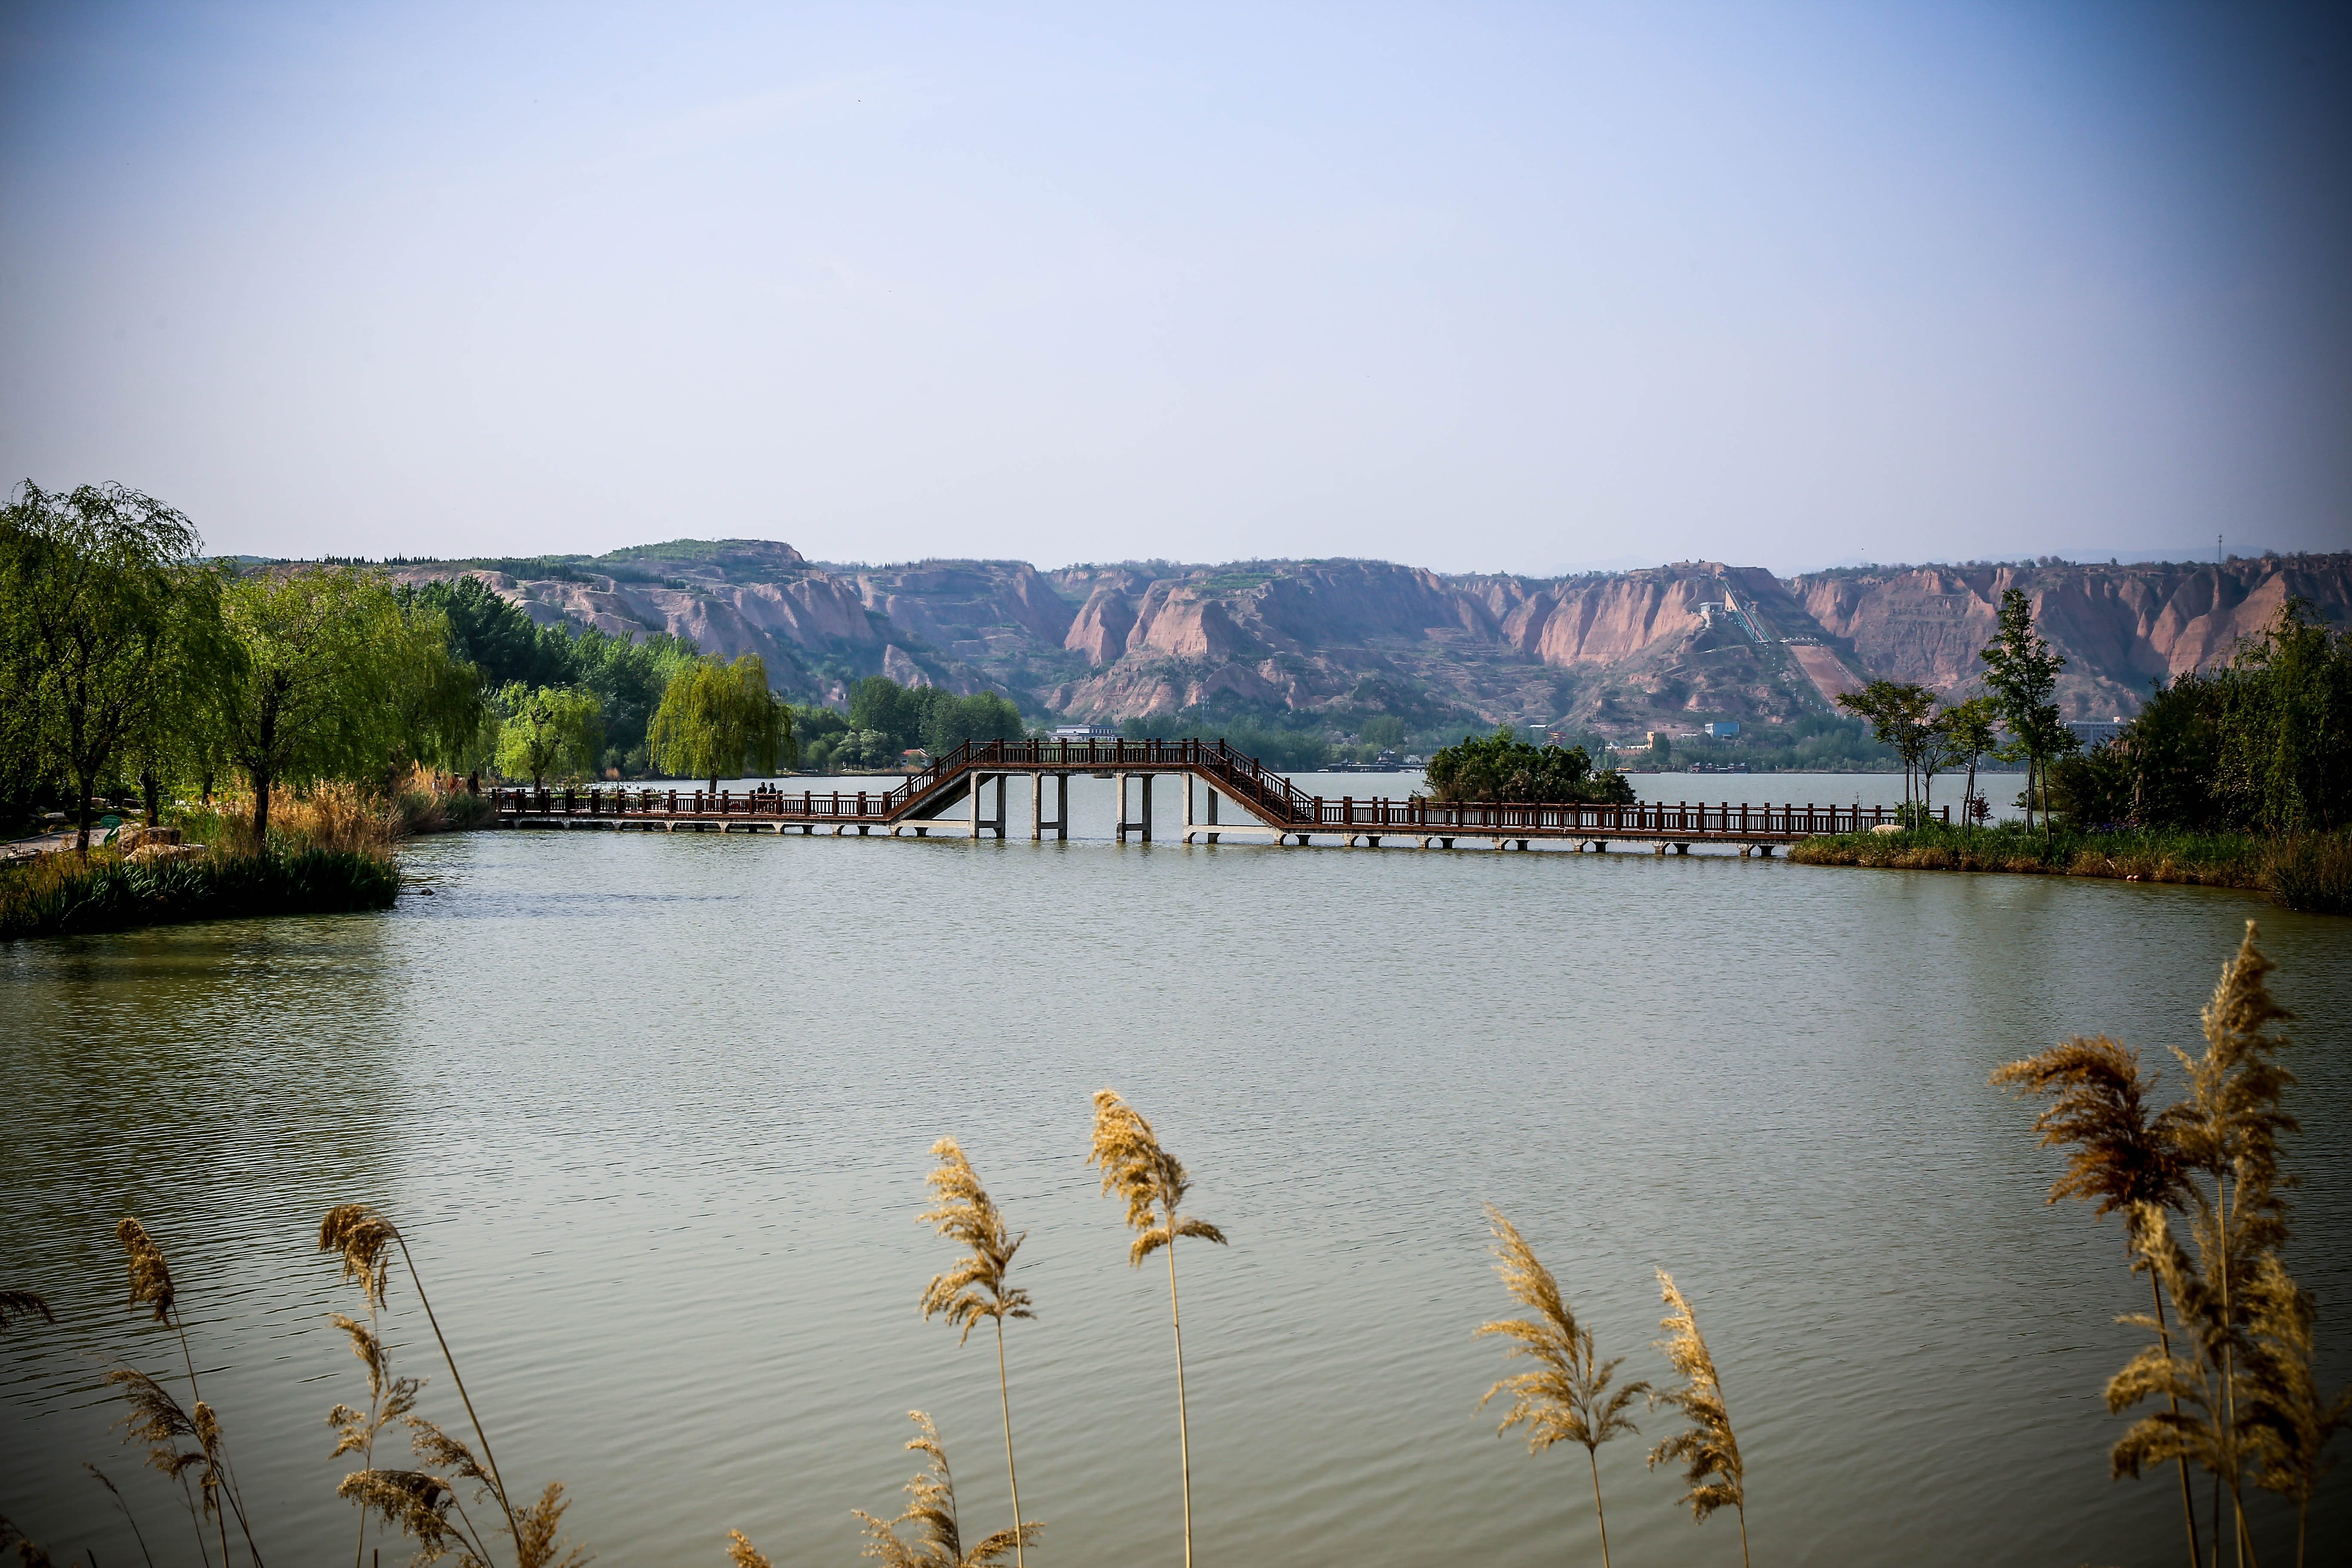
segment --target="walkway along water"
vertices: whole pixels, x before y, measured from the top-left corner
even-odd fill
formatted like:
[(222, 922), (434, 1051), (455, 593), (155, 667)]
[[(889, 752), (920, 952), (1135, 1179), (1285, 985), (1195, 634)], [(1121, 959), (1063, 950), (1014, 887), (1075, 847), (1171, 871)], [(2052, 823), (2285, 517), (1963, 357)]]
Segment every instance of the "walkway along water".
[[(1302, 794), (1286, 778), (1219, 740), (1071, 742), (1034, 740), (964, 742), (891, 790), (846, 792), (511, 789), (493, 792), (499, 826), (786, 831), (927, 836), (933, 826), (961, 830), (972, 837), (1007, 835), (1007, 780), (1016, 773), (1030, 779), (1030, 838), (1068, 837), (1068, 780), (1074, 773), (1110, 777), (1118, 784), (1117, 837), (1152, 839), (1154, 780), (1173, 774), (1182, 784), (1182, 842), (1218, 843), (1223, 837), (1264, 835), (1278, 845), (1308, 845), (1318, 836), (1378, 847), (1384, 837), (1419, 837), (1421, 848), (1452, 847), (1464, 837), (1525, 851), (1538, 839), (1562, 840), (1598, 851), (1621, 839), (1651, 843), (1656, 853), (1685, 853), (1694, 843), (1727, 843), (1769, 857), (1776, 846), (1820, 835), (1860, 832), (1897, 822), (1899, 814), (1882, 807), (1724, 804), (1444, 804), (1425, 798), (1328, 797)], [(1239, 808), (1239, 818), (1222, 820), (1223, 802)], [(1196, 809), (1195, 780), (1204, 786), (1204, 809)]]

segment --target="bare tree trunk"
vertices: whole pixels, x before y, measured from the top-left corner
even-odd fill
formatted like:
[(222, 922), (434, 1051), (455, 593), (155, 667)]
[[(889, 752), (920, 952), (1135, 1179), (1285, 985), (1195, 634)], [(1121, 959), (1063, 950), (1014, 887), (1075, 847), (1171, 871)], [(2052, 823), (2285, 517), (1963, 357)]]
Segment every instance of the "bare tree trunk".
[(76, 847), (78, 853), (86, 856), (89, 850), (93, 817), (91, 803), (95, 781), (86, 773), (76, 771), (73, 775), (79, 799), (76, 808), (78, 829)]
[(273, 780), (271, 770), (265, 764), (247, 768), (255, 796), (253, 820), (253, 837), (256, 852), (261, 852), (267, 849), (269, 800)]
[(146, 826), (152, 827), (160, 825), (160, 781), (152, 768), (142, 769), (140, 779), (142, 793)]

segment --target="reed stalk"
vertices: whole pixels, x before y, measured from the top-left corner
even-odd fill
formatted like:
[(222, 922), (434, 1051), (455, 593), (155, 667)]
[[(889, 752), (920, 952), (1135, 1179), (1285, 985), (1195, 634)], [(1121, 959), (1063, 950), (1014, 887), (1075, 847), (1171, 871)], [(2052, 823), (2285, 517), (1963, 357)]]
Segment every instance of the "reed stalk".
[(1639, 1430), (1624, 1412), (1635, 1398), (1652, 1392), (1646, 1380), (1611, 1386), (1622, 1358), (1598, 1363), (1591, 1332), (1579, 1323), (1552, 1274), (1539, 1262), (1518, 1231), (1491, 1205), (1486, 1211), (1495, 1238), (1496, 1270), (1512, 1297), (1537, 1315), (1531, 1319), (1489, 1321), (1475, 1331), (1476, 1336), (1501, 1335), (1513, 1342), (1508, 1356), (1534, 1360), (1536, 1368), (1497, 1380), (1478, 1402), (1481, 1409), (1499, 1393), (1508, 1391), (1514, 1399), (1497, 1430), (1498, 1436), (1524, 1424), (1531, 1455), (1566, 1439), (1586, 1446), (1605, 1568), (1611, 1561), (1597, 1462), (1597, 1447), (1613, 1436)]
[(1656, 1272), (1668, 1315), (1660, 1321), (1668, 1337), (1656, 1343), (1685, 1382), (1680, 1389), (1650, 1393), (1652, 1407), (1664, 1405), (1681, 1410), (1688, 1424), (1685, 1430), (1656, 1445), (1648, 1455), (1649, 1467), (1677, 1459), (1685, 1464), (1685, 1500), (1691, 1504), (1695, 1520), (1701, 1521), (1723, 1506), (1732, 1506), (1738, 1515), (1744, 1566), (1750, 1560), (1744, 1515), (1744, 1464), (1727, 1413), (1719, 1376), (1689, 1303), (1668, 1272), (1660, 1268)]
[[(2106, 1037), (2075, 1037), (2031, 1058), (2008, 1064), (1991, 1075), (1991, 1083), (2050, 1100), (2032, 1124), (2042, 1146), (2072, 1149), (2066, 1167), (2047, 1193), (2049, 1205), (2069, 1197), (2095, 1204), (2094, 1219), (2145, 1203), (2175, 1212), (2189, 1203), (2188, 1167), (2179, 1132), (2180, 1110), (2152, 1112), (2148, 1105), (2159, 1075), (2142, 1072), (2137, 1052)], [(2202, 1568), (2186, 1455), (2175, 1455), (2175, 1464), (2190, 1568)], [(2133, 1248), (2128, 1225), (2124, 1241), (2132, 1270), (2147, 1273), (2155, 1309), (2154, 1322), (2164, 1355), (2172, 1354), (2162, 1288), (2153, 1270)], [(2178, 1398), (2167, 1394), (2177, 1415)]]
[[(172, 1461), (184, 1485), (186, 1470), (196, 1468), (205, 1511), (215, 1519), (223, 1568), (229, 1563), (225, 1511), (236, 1515), (254, 1568), (263, 1568), (216, 1415), (201, 1395), (183, 1313), (178, 1310), (176, 1289), (164, 1255), (137, 1218), (127, 1216), (118, 1223), (117, 1237), (129, 1257), (130, 1305), (150, 1307), (155, 1321), (172, 1329), (182, 1350), (191, 1393), (191, 1407), (181, 1413), (174, 1401), (168, 1412), (152, 1397), (162, 1386), (124, 1368), (109, 1373), (109, 1379), (125, 1388), (133, 1407), (131, 1436), (147, 1436), (160, 1446), (151, 1450), (151, 1463), (164, 1469), (165, 1445), (184, 1435), (196, 1438), (202, 1463)], [(185, 1422), (184, 1431), (171, 1431), (176, 1422)]]
[(966, 1342), (974, 1324), (988, 1320), (994, 1324), (1008, 1473), (1016, 1532), (1014, 1542), (1016, 1568), (1025, 1568), (1025, 1549), (1017, 1530), (1024, 1528), (1015, 1467), (1004, 1344), (1004, 1320), (1034, 1318), (1031, 1299), (1026, 1290), (1008, 1284), (1009, 1268), (1027, 1233), (1014, 1237), (955, 1139), (942, 1137), (930, 1151), (940, 1163), (926, 1180), (933, 1191), (935, 1206), (918, 1217), (971, 1249), (951, 1270), (933, 1278), (920, 1300), (925, 1319), (943, 1313), (950, 1326), (961, 1328), (961, 1344)]
[[(863, 1522), (867, 1541), (863, 1555), (880, 1559), (889, 1568), (986, 1568), (1003, 1562), (1008, 1552), (1016, 1553), (1041, 1532), (1043, 1526), (1025, 1522), (992, 1533), (967, 1551), (963, 1546), (951, 1473), (935, 1425), (926, 1413), (915, 1411), (908, 1413), (919, 1431), (905, 1448), (926, 1455), (929, 1464), (905, 1485), (909, 1501), (901, 1514), (887, 1521), (857, 1509), (852, 1514)], [(918, 1527), (918, 1541), (912, 1547), (898, 1532), (898, 1526), (912, 1523)], [(759, 1568), (766, 1561), (752, 1551), (751, 1568)], [(748, 1550), (750, 1543), (738, 1535), (732, 1538)]]
[(85, 1461), (83, 1467), (109, 1493), (117, 1508), (132, 1531), (148, 1568), (154, 1568), (153, 1559), (137, 1521), (117, 1487), (108, 1476), (95, 1466)]
[[(453, 1506), (465, 1531), (473, 1531), (451, 1477), (473, 1481), (494, 1499), (505, 1518), (518, 1568), (578, 1568), (587, 1560), (577, 1548), (557, 1562), (562, 1516), (569, 1506), (561, 1483), (550, 1483), (537, 1501), (519, 1513), (514, 1507), (404, 1236), (394, 1223), (366, 1205), (346, 1204), (330, 1210), (320, 1224), (319, 1249), (341, 1254), (344, 1279), (356, 1280), (379, 1304), (383, 1298), (391, 1247), (398, 1247), (470, 1422), (481, 1456), (422, 1416), (404, 1414), (412, 1432), (412, 1447), (421, 1458), (449, 1471), (449, 1477), (421, 1471), (365, 1470), (346, 1477), (338, 1493), (376, 1511), (383, 1521), (416, 1537), (426, 1554), (436, 1552), (456, 1531), (447, 1514)], [(464, 1544), (486, 1565), (488, 1558), (478, 1531)]]
[(1127, 1225), (1137, 1233), (1129, 1252), (1130, 1267), (1139, 1267), (1154, 1250), (1167, 1249), (1179, 1399), (1180, 1472), (1182, 1500), (1185, 1568), (1192, 1568), (1192, 1545), (1188, 1420), (1173, 1242), (1189, 1236), (1225, 1246), (1226, 1238), (1213, 1224), (1181, 1215), (1181, 1205), (1189, 1190), (1189, 1179), (1181, 1162), (1162, 1148), (1149, 1122), (1110, 1089), (1103, 1089), (1094, 1096), (1095, 1127), (1088, 1163), (1103, 1167), (1103, 1194), (1118, 1193), (1128, 1203)]

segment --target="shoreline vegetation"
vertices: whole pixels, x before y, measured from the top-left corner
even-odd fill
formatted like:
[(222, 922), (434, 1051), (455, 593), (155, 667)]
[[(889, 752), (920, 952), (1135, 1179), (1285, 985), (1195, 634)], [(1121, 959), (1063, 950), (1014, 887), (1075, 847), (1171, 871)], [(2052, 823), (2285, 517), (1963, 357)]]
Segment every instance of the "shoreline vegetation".
[[(2153, 1312), (2125, 1317), (2142, 1342), (2103, 1388), (2109, 1414), (2128, 1420), (2108, 1455), (2115, 1479), (2148, 1478), (2147, 1506), (2179, 1516), (2191, 1568), (2255, 1564), (2257, 1538), (2275, 1532), (2305, 1562), (2307, 1515), (2335, 1439), (2352, 1420), (2352, 1390), (2318, 1386), (2317, 1303), (2286, 1268), (2296, 1176), (2285, 1160), (2294, 1078), (2256, 925), (2250, 921), (2201, 1016), (2204, 1052), (2174, 1051), (2187, 1079), (2187, 1097), (2159, 1110), (2136, 1050), (2105, 1037), (2075, 1037), (1995, 1070), (1990, 1085), (2042, 1103), (2031, 1131), (2068, 1157), (2046, 1200), (2077, 1199), (2124, 1216), (2122, 1264), (2147, 1279)], [(424, 1564), (453, 1553), (475, 1568), (582, 1568), (585, 1549), (561, 1539), (569, 1500), (561, 1481), (534, 1492), (501, 1471), (404, 1237), (389, 1215), (348, 1203), (324, 1215), (316, 1245), (358, 1289), (360, 1316), (330, 1314), (364, 1370), (365, 1407), (337, 1400), (327, 1417), (338, 1439), (329, 1460), (356, 1456), (334, 1489), (355, 1508), (355, 1564), (406, 1538)], [(1522, 1231), (1490, 1205), (1486, 1211), (1500, 1284), (1527, 1316), (1472, 1329), (1507, 1346), (1507, 1371), (1475, 1405), (1509, 1395), (1497, 1436), (1523, 1428), (1532, 1456), (1564, 1443), (1585, 1448), (1604, 1566), (1609, 1563), (1598, 1452), (1614, 1436), (1635, 1435), (1634, 1401), (1680, 1418), (1648, 1451), (1645, 1468), (1681, 1468), (1681, 1497), (1696, 1521), (1730, 1508), (1747, 1563), (1747, 1458), (1732, 1425), (1722, 1374), (1690, 1299), (1664, 1267), (1654, 1268), (1664, 1314), (1653, 1344), (1675, 1381), (1624, 1380)], [(135, 1507), (186, 1516), (202, 1563), (263, 1568), (271, 1516), (240, 1489), (222, 1413), (205, 1402), (171, 1267), (149, 1229), (127, 1216), (114, 1229), (129, 1262), (130, 1304), (153, 1330), (142, 1358), (116, 1358), (100, 1381), (128, 1409), (120, 1426), (154, 1474), (125, 1489), (93, 1465), (86, 1467), (156, 1562)], [(897, 1568), (967, 1568), (1023, 1562), (1045, 1525), (1019, 1516), (1004, 1325), (1037, 1316), (1030, 1294), (1008, 1278), (1020, 1244), (957, 1141), (933, 1144), (932, 1207), (919, 1217), (967, 1251), (921, 1291), (922, 1311), (961, 1331), (992, 1327), (1013, 1521), (982, 1534), (960, 1515), (943, 1441), (929, 1415), (909, 1411), (926, 1468), (905, 1486), (908, 1505), (889, 1520), (855, 1509), (869, 1555)], [(1183, 1208), (1191, 1177), (1144, 1118), (1111, 1089), (1096, 1094), (1090, 1165), (1101, 1167), (1103, 1196), (1124, 1201), (1130, 1267), (1167, 1252), (1183, 1505), (1158, 1521), (1191, 1560), (1193, 1517), (1173, 1244), (1181, 1237), (1224, 1244), (1223, 1232)], [(36, 1281), (10, 1279), (0, 1290), (0, 1331), (17, 1343), (59, 1319)], [(426, 1378), (393, 1373), (392, 1345), (424, 1342), (427, 1328), (456, 1399), (434, 1393), (443, 1421), (425, 1415)], [(58, 1563), (7, 1515), (21, 1500), (0, 1495), (0, 1545), (30, 1568)], [(714, 1525), (704, 1549), (738, 1568), (770, 1568), (749, 1537)], [(386, 1323), (395, 1258), (425, 1322)], [(2287, 1517), (2258, 1515), (2255, 1492), (2275, 1496)]]
[(2083, 877), (2262, 891), (2280, 907), (2304, 913), (2352, 915), (2352, 835), (2315, 833), (2271, 837), (2250, 834), (2127, 828), (2092, 832), (2063, 826), (2044, 833), (2014, 822), (1987, 827), (1928, 823), (1895, 831), (1821, 836), (1801, 841), (1788, 851), (1790, 861), (1812, 866)]
[(352, 785), (324, 785), (302, 796), (280, 789), (257, 835), (251, 800), (223, 800), (214, 806), (166, 807), (157, 826), (127, 824), (86, 852), (67, 847), (0, 867), (0, 940), (97, 933), (221, 919), (380, 910), (394, 905), (401, 884), (394, 850), (409, 837), (481, 827), (492, 818), (487, 797), (445, 787), (420, 768), (408, 787), (383, 801), (372, 801)]

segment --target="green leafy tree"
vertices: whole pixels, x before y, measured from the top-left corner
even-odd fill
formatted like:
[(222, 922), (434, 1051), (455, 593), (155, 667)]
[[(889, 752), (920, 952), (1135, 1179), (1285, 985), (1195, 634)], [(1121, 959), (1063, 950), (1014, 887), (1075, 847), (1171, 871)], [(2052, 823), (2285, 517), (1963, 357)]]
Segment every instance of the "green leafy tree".
[(985, 691), (961, 698), (933, 688), (920, 693), (924, 712), (921, 744), (933, 755), (940, 755), (963, 742), (1018, 738), (1026, 731), (1016, 706), (1000, 694)]
[(500, 693), (499, 769), (511, 777), (529, 777), (537, 790), (551, 773), (592, 775), (604, 749), (601, 706), (593, 693), (579, 688), (530, 688), (516, 682)]
[(1946, 736), (1937, 724), (1934, 693), (1924, 687), (1875, 679), (1861, 691), (1840, 694), (1837, 702), (1870, 723), (1875, 739), (1895, 751), (1904, 768), (1906, 807), (1925, 803), (1914, 785), (1922, 773), (1929, 777), (1942, 763)]
[[(1979, 655), (1987, 667), (1986, 684), (2011, 737), (2011, 755), (2028, 763), (2026, 802), (2028, 828), (2032, 826), (2037, 803), (2047, 795), (2049, 763), (2078, 749), (2079, 742), (2062, 721), (2054, 696), (2057, 678), (2066, 663), (2035, 630), (2031, 601), (2021, 589), (2011, 587), (2003, 592), (1994, 639)], [(2045, 812), (2043, 818), (2045, 838), (2051, 827)]]
[(1976, 783), (1979, 765), (1983, 756), (1995, 751), (2000, 743), (1997, 707), (1989, 696), (1978, 696), (1947, 708), (1937, 719), (1951, 763), (1966, 763), (1967, 781), (1964, 789), (1963, 821), (1973, 821), (1978, 815)]
[(1566, 803), (1630, 804), (1634, 797), (1630, 781), (1615, 770), (1593, 771), (1589, 754), (1581, 748), (1539, 747), (1521, 740), (1507, 723), (1486, 738), (1466, 736), (1458, 744), (1440, 749), (1428, 761), (1428, 780), (1433, 798), (1444, 802)]
[(183, 596), (200, 590), (188, 568), (201, 545), (195, 529), (183, 514), (153, 499), (119, 485), (82, 486), (68, 493), (45, 492), (27, 480), (0, 514), (0, 635), (5, 635), (11, 700), (29, 710), (22, 732), (29, 752), (61, 771), (76, 786), (77, 848), (87, 851), (93, 813), (90, 802), (121, 749), (150, 723), (162, 695), (161, 680), (189, 612)]
[(475, 756), (492, 719), (474, 666), (457, 657), (446, 613), (428, 605), (395, 600), (399, 614), (386, 618), (373, 651), (383, 667), (390, 742), (385, 761), (388, 791), (412, 763), (460, 770)]
[(216, 774), (223, 767), (216, 728), (208, 721), (215, 693), (236, 673), (238, 651), (220, 614), (224, 574), (207, 566), (190, 565), (178, 568), (164, 651), (149, 685), (150, 699), (137, 712), (122, 745), (122, 763), (139, 783), (147, 826), (161, 823), (162, 790), (165, 780), (203, 780)]
[(212, 694), (219, 754), (244, 773), (254, 794), (255, 842), (266, 845), (271, 789), (280, 784), (297, 787), (324, 778), (373, 777), (401, 734), (394, 707), (399, 654), (412, 632), (390, 587), (379, 575), (345, 567), (249, 572), (224, 586), (221, 616), (235, 646), (235, 658)]
[(681, 668), (668, 684), (648, 730), (648, 748), (657, 768), (670, 776), (705, 776), (715, 793), (719, 776), (747, 773), (773, 773), (795, 754), (790, 709), (771, 690), (762, 659), (747, 652), (729, 664), (709, 656)]

